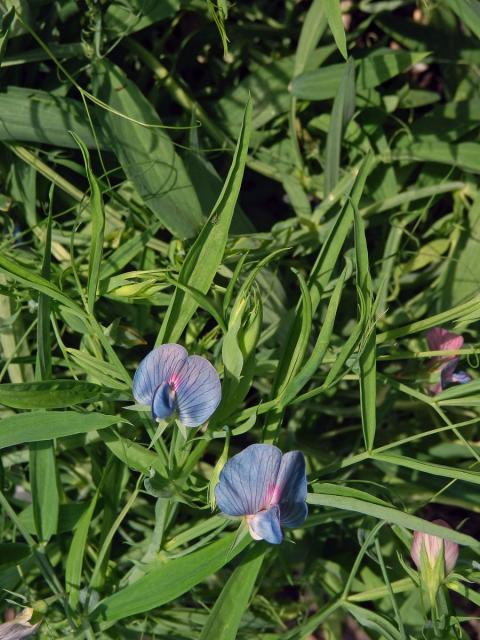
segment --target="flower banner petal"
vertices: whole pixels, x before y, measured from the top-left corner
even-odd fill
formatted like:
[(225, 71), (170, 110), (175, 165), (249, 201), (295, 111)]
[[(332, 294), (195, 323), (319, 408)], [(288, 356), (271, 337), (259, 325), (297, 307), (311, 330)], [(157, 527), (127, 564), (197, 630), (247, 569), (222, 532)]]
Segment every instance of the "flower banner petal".
[(136, 371), (133, 381), (133, 394), (137, 403), (151, 405), (157, 388), (163, 383), (168, 381), (181, 367), (183, 363), (187, 360), (188, 354), (183, 346), (176, 344), (164, 344), (150, 352), (140, 363)]
[(218, 506), (223, 513), (232, 516), (238, 516), (253, 515), (269, 506), (273, 494), (282, 457), (281, 451), (275, 446), (263, 444), (253, 444), (229, 460), (221, 472), (219, 482), (215, 489), (215, 495)]
[(189, 357), (183, 364), (174, 381), (177, 399), (177, 406), (180, 422), (188, 427), (196, 427), (207, 421), (216, 409), (221, 399), (221, 384), (217, 371), (209, 361), (202, 357), (193, 355)]

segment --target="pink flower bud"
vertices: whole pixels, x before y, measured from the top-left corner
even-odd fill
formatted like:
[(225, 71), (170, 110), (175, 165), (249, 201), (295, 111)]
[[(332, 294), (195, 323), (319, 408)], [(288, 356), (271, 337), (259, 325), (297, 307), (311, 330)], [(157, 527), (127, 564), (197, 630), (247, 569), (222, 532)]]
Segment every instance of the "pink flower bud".
[[(459, 549), (458, 544), (450, 540), (416, 531), (414, 534), (411, 552), (411, 557), (418, 569), (420, 569), (421, 559), (421, 548), (424, 547), (427, 558), (432, 568), (433, 568), (440, 553), (444, 549), (445, 570), (446, 574), (450, 573), (456, 565), (459, 553)], [(447, 528), (452, 528), (444, 520), (434, 520), (433, 523)]]

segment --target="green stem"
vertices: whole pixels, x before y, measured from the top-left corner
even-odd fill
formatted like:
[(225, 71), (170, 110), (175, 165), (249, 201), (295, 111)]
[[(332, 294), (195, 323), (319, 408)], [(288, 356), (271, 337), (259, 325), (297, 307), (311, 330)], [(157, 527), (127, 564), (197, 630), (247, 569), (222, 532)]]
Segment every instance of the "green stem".
[(400, 632), (403, 640), (408, 640), (405, 631), (402, 619), (389, 578), (387, 572), (383, 558), (378, 538), (378, 536), (375, 540), (375, 547), (379, 564), (381, 569), (382, 574), (395, 615)]

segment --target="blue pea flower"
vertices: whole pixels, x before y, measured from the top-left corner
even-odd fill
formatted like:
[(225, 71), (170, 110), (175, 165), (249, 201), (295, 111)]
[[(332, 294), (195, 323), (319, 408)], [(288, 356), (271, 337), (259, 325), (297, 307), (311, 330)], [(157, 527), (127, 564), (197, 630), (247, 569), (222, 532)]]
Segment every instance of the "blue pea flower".
[(165, 419), (177, 414), (181, 423), (188, 427), (196, 427), (206, 422), (217, 408), (221, 398), (221, 386), (218, 373), (209, 361), (198, 355), (189, 356), (185, 348), (177, 344), (164, 344), (150, 352), (140, 363), (133, 380), (133, 393), (136, 403), (150, 405), (154, 419)]
[(294, 451), (284, 454), (275, 446), (264, 444), (253, 444), (229, 460), (224, 467), (215, 490), (216, 501), (221, 511), (226, 515), (234, 517), (245, 517), (252, 537), (256, 540), (262, 539), (273, 544), (282, 543), (283, 536), (281, 527), (293, 528), (302, 525), (307, 516), (308, 510), (306, 503), (307, 486), (304, 455), (300, 452)]

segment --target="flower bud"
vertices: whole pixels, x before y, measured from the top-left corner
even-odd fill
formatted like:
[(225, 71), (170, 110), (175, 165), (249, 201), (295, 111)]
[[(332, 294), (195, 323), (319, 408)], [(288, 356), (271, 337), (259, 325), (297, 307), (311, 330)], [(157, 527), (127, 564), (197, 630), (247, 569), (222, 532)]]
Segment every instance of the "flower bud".
[[(439, 556), (443, 551), (444, 557), (444, 563), (445, 575), (449, 574), (454, 568), (458, 559), (459, 551), (458, 544), (450, 540), (416, 531), (414, 534), (411, 552), (411, 557), (418, 569), (421, 569), (421, 549), (424, 548), (426, 557), (431, 568), (433, 569), (438, 561)], [(444, 520), (436, 520), (432, 523), (448, 528), (452, 528)]]

